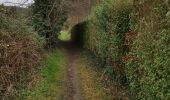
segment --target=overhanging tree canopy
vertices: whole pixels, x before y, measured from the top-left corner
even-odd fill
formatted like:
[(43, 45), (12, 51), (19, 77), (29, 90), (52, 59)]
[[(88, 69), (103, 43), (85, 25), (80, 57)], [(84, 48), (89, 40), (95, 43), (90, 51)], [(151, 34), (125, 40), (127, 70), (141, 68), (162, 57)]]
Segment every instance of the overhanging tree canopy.
[(38, 31), (39, 35), (40, 35), (46, 39), (47, 46), (48, 45), (52, 45), (56, 44), (57, 40), (58, 33), (61, 31), (63, 24), (66, 20), (67, 18), (65, 10), (63, 8), (64, 3), (63, 0), (35, 0), (35, 2), (33, 6), (33, 25), (36, 31)]

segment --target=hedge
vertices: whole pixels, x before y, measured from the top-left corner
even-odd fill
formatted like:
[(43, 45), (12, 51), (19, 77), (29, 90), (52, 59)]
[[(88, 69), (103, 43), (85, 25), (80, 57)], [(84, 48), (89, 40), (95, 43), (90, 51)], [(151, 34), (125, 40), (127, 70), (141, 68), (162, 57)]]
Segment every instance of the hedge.
[(122, 57), (125, 56), (128, 50), (125, 44), (125, 33), (130, 32), (130, 21), (129, 17), (131, 9), (131, 5), (125, 0), (123, 0), (121, 3), (119, 0), (119, 2), (115, 0), (114, 2), (111, 0), (107, 0), (102, 4), (98, 6), (95, 8), (94, 9), (92, 13), (89, 17), (89, 21), (87, 23), (86, 29), (85, 43), (85, 47), (89, 49), (96, 54), (96, 56), (100, 58), (102, 62), (101, 63), (101, 64), (106, 67), (106, 70), (110, 76), (112, 78), (117, 81), (121, 83), (126, 83), (126, 79), (125, 72), (124, 73), (125, 65), (123, 61), (122, 63)]
[(132, 47), (128, 55), (130, 57), (131, 57), (127, 63), (126, 64), (126, 74), (128, 78), (129, 82), (129, 85), (133, 99), (146, 100), (169, 100), (170, 98), (170, 71), (169, 67), (170, 63), (170, 56), (169, 52), (170, 48), (169, 42), (170, 44), (170, 25), (168, 17), (168, 10), (170, 10), (168, 4), (163, 0), (143, 0), (143, 3), (137, 2), (131, 16), (135, 19), (131, 19), (131, 23), (132, 29), (138, 32), (138, 33), (134, 41), (131, 45)]
[(113, 79), (119, 83), (124, 84), (128, 83), (131, 95), (131, 99), (136, 100), (166, 100), (170, 99), (170, 68), (169, 70), (170, 60), (169, 56), (170, 46), (169, 48), (170, 38), (169, 34), (170, 30), (170, 20), (169, 1), (159, 0), (132, 0), (115, 0), (106, 0), (101, 4), (95, 7), (92, 11), (90, 15), (87, 19), (86, 24), (82, 26), (84, 29), (86, 34), (84, 36), (84, 47), (92, 51), (95, 55), (101, 59), (101, 63), (106, 70), (108, 74)]

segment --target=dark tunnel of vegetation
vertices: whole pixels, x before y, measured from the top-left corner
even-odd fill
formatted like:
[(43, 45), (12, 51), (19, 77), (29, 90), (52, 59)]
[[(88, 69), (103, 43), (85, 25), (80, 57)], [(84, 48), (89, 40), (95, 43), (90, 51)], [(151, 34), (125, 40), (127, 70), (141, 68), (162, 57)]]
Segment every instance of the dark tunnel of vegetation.
[(86, 21), (79, 23), (74, 26), (73, 27), (71, 30), (71, 39), (74, 44), (81, 47), (84, 45), (84, 39), (86, 28), (85, 29), (86, 25)]

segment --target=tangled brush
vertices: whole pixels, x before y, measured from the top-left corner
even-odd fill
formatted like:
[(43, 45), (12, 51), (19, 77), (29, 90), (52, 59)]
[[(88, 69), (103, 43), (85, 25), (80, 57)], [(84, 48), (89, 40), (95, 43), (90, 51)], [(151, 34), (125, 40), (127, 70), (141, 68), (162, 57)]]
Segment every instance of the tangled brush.
[(15, 99), (13, 98), (18, 97), (17, 94), (19, 94), (17, 90), (24, 87), (25, 89), (31, 81), (31, 79), (32, 75), (36, 72), (37, 66), (39, 66), (41, 59), (41, 55), (40, 53), (41, 49), (39, 43), (38, 45), (38, 40), (35, 33), (30, 31), (28, 27), (26, 27), (26, 25), (17, 20), (11, 18), (7, 15), (4, 12), (0, 11), (0, 21), (2, 22), (0, 26), (0, 98), (4, 98), (2, 99), (8, 98)]

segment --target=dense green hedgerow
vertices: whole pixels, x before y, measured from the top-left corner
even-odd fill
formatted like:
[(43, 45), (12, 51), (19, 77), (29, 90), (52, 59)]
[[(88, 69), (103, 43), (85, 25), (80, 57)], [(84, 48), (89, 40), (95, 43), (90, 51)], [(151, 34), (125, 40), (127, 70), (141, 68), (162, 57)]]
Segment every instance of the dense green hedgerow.
[(134, 31), (135, 29), (138, 33), (132, 45), (132, 47), (128, 55), (132, 58), (127, 62), (126, 66), (126, 70), (129, 82), (130, 89), (133, 97), (135, 97), (132, 99), (153, 100), (169, 100), (170, 98), (170, 71), (169, 67), (170, 63), (170, 57), (169, 59), (170, 53), (169, 54), (170, 48), (170, 44), (169, 46), (170, 40), (170, 25), (168, 17), (168, 11), (169, 9), (166, 2), (163, 1), (165, 0), (154, 0), (156, 1), (148, 0), (143, 0), (142, 4), (141, 2), (136, 2), (135, 6), (136, 6), (132, 15), (134, 19), (130, 19), (134, 22), (130, 24), (132, 24)]
[[(130, 30), (130, 21), (129, 17), (131, 9), (130, 5), (127, 0), (122, 1), (118, 1), (114, 0), (115, 1), (107, 0), (102, 4), (96, 7), (89, 18), (89, 20), (87, 24), (87, 29), (86, 34), (87, 32), (86, 38), (86, 42), (85, 46), (95, 53), (97, 56), (101, 58), (102, 62), (103, 65), (106, 66), (106, 70), (112, 75), (111, 77), (118, 81), (122, 83), (123, 81), (123, 84), (126, 80), (124, 73), (124, 64), (121, 59), (122, 59), (122, 56), (125, 56), (127, 51), (127, 48), (125, 44), (125, 33), (129, 32)], [(114, 72), (114, 77), (113, 75)]]
[(168, 0), (139, 0), (141, 1), (135, 0), (120, 0), (121, 1), (113, 0), (107, 0), (98, 6), (94, 8), (86, 23), (88, 23), (83, 27), (86, 29), (86, 33), (84, 37), (85, 43), (85, 47), (93, 52), (102, 60), (101, 64), (104, 65), (107, 71), (112, 78), (121, 83), (126, 82), (127, 77), (131, 95), (131, 99), (140, 100), (166, 100), (170, 99), (170, 80), (170, 72), (169, 67), (170, 63), (169, 53), (170, 49), (169, 45), (170, 41), (170, 19), (169, 21), (170, 15), (170, 4)]

